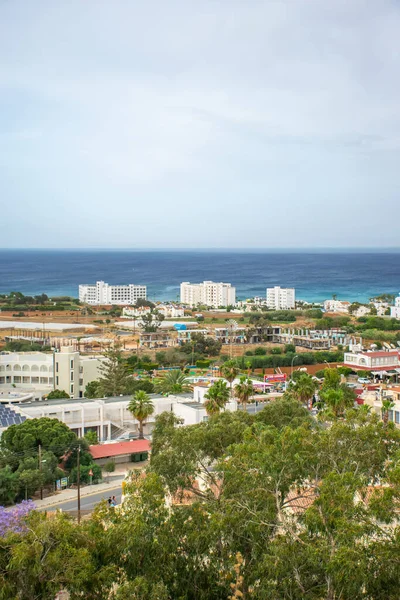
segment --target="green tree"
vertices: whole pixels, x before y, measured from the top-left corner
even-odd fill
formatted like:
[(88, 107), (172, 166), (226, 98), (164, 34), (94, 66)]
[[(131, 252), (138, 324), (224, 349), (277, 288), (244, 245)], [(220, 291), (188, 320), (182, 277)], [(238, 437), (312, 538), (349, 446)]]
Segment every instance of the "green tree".
[(309, 408), (311, 404), (312, 399), (317, 387), (317, 385), (310, 375), (303, 373), (292, 387), (291, 390), (295, 398), (300, 402)]
[(55, 419), (45, 417), (36, 419), (28, 419), (21, 424), (13, 425), (4, 431), (1, 438), (1, 447), (5, 450), (15, 455), (23, 456), (34, 454), (37, 458), (39, 445), (42, 447), (42, 451), (49, 451), (59, 458), (72, 446), (77, 443), (77, 438), (74, 432), (69, 429), (68, 426)]
[(179, 394), (192, 391), (192, 387), (190, 383), (188, 378), (178, 369), (167, 371), (165, 375), (157, 379), (155, 383), (156, 391), (163, 394)]
[(125, 393), (127, 384), (130, 377), (128, 373), (123, 359), (121, 345), (115, 345), (114, 347), (107, 350), (104, 354), (105, 359), (100, 365), (99, 370), (101, 375), (98, 388), (102, 396), (118, 396)]
[(389, 419), (389, 415), (390, 411), (392, 411), (395, 404), (394, 403), (391, 399), (387, 398), (383, 400), (382, 401), (382, 417), (383, 423), (387, 426)]
[(181, 347), (181, 351), (187, 354), (192, 355), (193, 352), (200, 355), (209, 357), (218, 356), (221, 350), (222, 343), (214, 339), (210, 336), (206, 336), (200, 333), (192, 333), (190, 342), (184, 343)]
[(97, 432), (92, 430), (88, 430), (90, 431), (86, 431), (84, 437), (90, 445), (97, 445), (99, 442)]
[(326, 368), (324, 371), (324, 381), (322, 387), (322, 391), (329, 389), (338, 389), (340, 385), (341, 379), (341, 375), (338, 369)]
[(19, 485), (18, 479), (18, 475), (12, 471), (11, 467), (8, 465), (1, 469), (0, 470), (0, 505), (5, 505), (12, 504), (16, 497)]
[(229, 390), (225, 381), (221, 380), (217, 380), (210, 387), (204, 397), (206, 400), (204, 404), (208, 415), (212, 415), (218, 413), (225, 408), (225, 406), (229, 399), (230, 395)]
[(56, 390), (52, 390), (47, 396), (47, 399), (59, 399), (70, 398), (70, 395), (64, 390), (54, 389)]
[(252, 400), (252, 398), (255, 392), (252, 380), (245, 376), (241, 376), (239, 382), (234, 387), (234, 393), (239, 403), (242, 407), (245, 412), (247, 408), (247, 403)]
[(142, 390), (138, 390), (134, 395), (128, 406), (128, 409), (139, 423), (139, 440), (144, 438), (143, 430), (143, 426), (146, 419), (154, 413), (154, 405), (147, 393)]
[(18, 481), (20, 488), (23, 493), (25, 500), (27, 500), (37, 490), (43, 486), (44, 482), (44, 478), (42, 474), (38, 468), (34, 470), (24, 470), (18, 473)]
[(230, 392), (231, 398), (233, 395), (233, 381), (239, 376), (240, 370), (235, 361), (231, 360), (226, 362), (221, 366), (220, 370), (223, 377), (229, 382), (230, 388)]
[(164, 319), (164, 315), (160, 313), (156, 310), (142, 316), (141, 321), (138, 326), (145, 332), (156, 332), (160, 328), (161, 324)]
[(88, 383), (85, 388), (84, 397), (90, 399), (100, 398), (101, 396), (101, 392), (100, 385), (99, 381), (94, 380)]

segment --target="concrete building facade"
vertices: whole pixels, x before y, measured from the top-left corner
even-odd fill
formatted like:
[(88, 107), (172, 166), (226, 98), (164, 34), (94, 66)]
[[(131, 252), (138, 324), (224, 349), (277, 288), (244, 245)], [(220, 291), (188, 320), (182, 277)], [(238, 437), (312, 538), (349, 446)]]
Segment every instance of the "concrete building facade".
[(229, 283), (217, 283), (210, 281), (205, 281), (202, 283), (196, 284), (192, 284), (189, 282), (182, 282), (180, 288), (180, 301), (184, 304), (193, 307), (200, 305), (204, 305), (211, 308), (216, 308), (222, 306), (227, 306), (234, 305), (236, 301), (236, 289)]
[(272, 288), (267, 288), (266, 293), (266, 304), (268, 308), (276, 310), (280, 310), (295, 309), (295, 288), (281, 288), (280, 286), (276, 286)]
[(72, 397), (82, 397), (86, 386), (89, 382), (99, 378), (99, 366), (104, 359), (100, 357), (83, 356), (78, 352), (69, 347), (63, 347), (60, 352), (47, 353), (39, 352), (22, 352), (8, 353), (0, 355), (0, 387), (17, 388), (23, 390), (39, 390), (43, 394), (55, 389), (65, 390)]
[(111, 285), (103, 281), (97, 281), (96, 284), (83, 284), (79, 285), (79, 299), (81, 302), (93, 305), (134, 305), (139, 298), (147, 299), (147, 290), (146, 286), (133, 284), (123, 285)]
[(400, 319), (400, 294), (395, 300), (395, 306), (391, 307), (390, 309), (391, 317), (396, 319)]
[(344, 355), (344, 365), (355, 370), (365, 370), (378, 372), (381, 371), (389, 371), (398, 369), (400, 366), (400, 360), (399, 351), (395, 350), (390, 351), (378, 351), (346, 352)]

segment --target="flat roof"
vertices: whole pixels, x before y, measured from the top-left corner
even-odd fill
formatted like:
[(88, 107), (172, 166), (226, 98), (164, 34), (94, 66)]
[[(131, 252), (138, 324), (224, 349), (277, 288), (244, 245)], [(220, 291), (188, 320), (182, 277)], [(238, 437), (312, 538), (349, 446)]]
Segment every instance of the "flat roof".
[[(30, 402), (22, 403), (20, 406), (27, 405), (35, 407), (44, 406), (56, 406), (72, 404), (83, 404), (94, 403), (100, 401), (106, 404), (120, 402), (128, 402), (132, 399), (132, 395), (123, 395), (125, 396), (120, 396), (104, 398), (96, 398), (92, 399), (84, 398), (71, 398), (43, 400), (34, 400)], [(151, 400), (155, 401), (167, 398), (158, 394), (149, 394)]]

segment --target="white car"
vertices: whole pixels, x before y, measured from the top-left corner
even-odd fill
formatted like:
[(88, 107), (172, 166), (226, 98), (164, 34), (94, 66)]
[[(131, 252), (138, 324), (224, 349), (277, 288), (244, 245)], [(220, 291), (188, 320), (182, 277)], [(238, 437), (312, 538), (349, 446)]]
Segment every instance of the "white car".
[(367, 378), (358, 378), (358, 383), (362, 384), (366, 384), (370, 383), (370, 380)]

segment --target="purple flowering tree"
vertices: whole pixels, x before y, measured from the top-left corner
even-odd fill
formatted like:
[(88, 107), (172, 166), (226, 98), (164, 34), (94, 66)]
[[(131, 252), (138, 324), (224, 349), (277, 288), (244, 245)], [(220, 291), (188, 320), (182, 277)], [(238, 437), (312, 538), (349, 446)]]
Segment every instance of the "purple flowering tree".
[(0, 537), (3, 537), (9, 533), (23, 533), (25, 529), (25, 517), (35, 508), (35, 504), (31, 500), (23, 501), (10, 510), (0, 506)]

